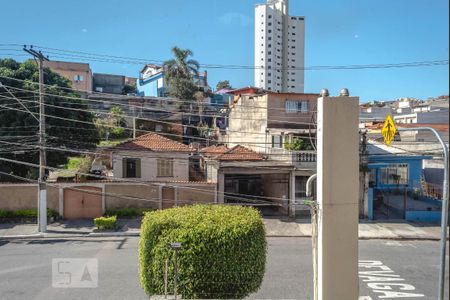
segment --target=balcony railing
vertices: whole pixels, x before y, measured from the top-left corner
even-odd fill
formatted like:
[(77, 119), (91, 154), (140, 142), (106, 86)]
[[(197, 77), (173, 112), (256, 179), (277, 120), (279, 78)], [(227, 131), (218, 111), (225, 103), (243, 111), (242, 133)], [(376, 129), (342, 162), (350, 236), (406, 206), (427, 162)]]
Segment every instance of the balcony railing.
[(317, 161), (317, 155), (315, 151), (293, 151), (277, 148), (269, 148), (268, 155), (270, 160), (275, 160), (287, 162), (298, 165), (314, 165)]

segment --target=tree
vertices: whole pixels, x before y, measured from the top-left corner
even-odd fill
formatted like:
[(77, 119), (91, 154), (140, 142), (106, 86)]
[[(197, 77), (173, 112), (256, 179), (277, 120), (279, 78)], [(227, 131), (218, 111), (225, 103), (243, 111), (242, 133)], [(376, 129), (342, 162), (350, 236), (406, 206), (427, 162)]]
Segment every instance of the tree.
[[(98, 139), (98, 134), (93, 122), (93, 114), (83, 111), (87, 109), (87, 103), (81, 99), (79, 94), (71, 89), (71, 84), (69, 80), (46, 68), (44, 72), (45, 94), (46, 134), (47, 148), (66, 148), (72, 150), (88, 150), (95, 149)], [(5, 106), (0, 108), (0, 143), (2, 151), (1, 156), (5, 158), (37, 164), (39, 163), (39, 157), (37, 149), (38, 121), (7, 93), (5, 88), (0, 87), (0, 105)], [(39, 109), (37, 104), (39, 87), (36, 83), (38, 82), (38, 69), (34, 61), (30, 60), (20, 63), (12, 59), (0, 59), (0, 82), (18, 98), (23, 100), (24, 105), (37, 116)], [(38, 174), (38, 169), (24, 165), (0, 161), (0, 171), (10, 174), (37, 180)], [(47, 149), (47, 166), (58, 167), (66, 164), (69, 156), (73, 157), (74, 153), (53, 149)], [(14, 178), (0, 173), (0, 181), (14, 181)], [(71, 110), (67, 108), (82, 109), (80, 110)]]
[(95, 126), (96, 126), (100, 136), (102, 139), (109, 140), (110, 137), (115, 138), (121, 138), (124, 136), (126, 123), (124, 116), (123, 110), (118, 106), (113, 106), (105, 118), (99, 117), (94, 120)]
[(233, 89), (229, 81), (230, 80), (226, 80), (218, 82), (216, 86), (216, 90), (227, 89), (231, 89), (229, 90)]
[(188, 58), (193, 55), (193, 51), (186, 49), (181, 49), (177, 47), (173, 47), (172, 52), (175, 58), (164, 62), (163, 66), (165, 74), (165, 79), (169, 88), (169, 92), (170, 96), (181, 99), (194, 100), (194, 94), (197, 90), (197, 89), (193, 82), (193, 76), (198, 75), (200, 66), (197, 61)]
[(122, 94), (124, 95), (133, 94), (137, 93), (137, 89), (135, 84), (125, 84), (122, 90)]
[(299, 137), (294, 137), (291, 142), (287, 141), (285, 143), (285, 148), (286, 150), (295, 151), (309, 150), (313, 150), (313, 148), (310, 142), (306, 139), (298, 138)]

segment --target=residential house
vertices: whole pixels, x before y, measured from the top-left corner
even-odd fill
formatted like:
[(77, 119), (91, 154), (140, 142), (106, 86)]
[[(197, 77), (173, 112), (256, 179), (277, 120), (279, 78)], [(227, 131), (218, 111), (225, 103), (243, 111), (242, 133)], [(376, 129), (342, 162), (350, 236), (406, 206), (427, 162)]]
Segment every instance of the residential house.
[(217, 195), (218, 203), (235, 203), (254, 206), (262, 210), (263, 214), (270, 215), (274, 214), (277, 215), (295, 214), (295, 169), (291, 164), (278, 161), (267, 160), (265, 156), (250, 149), (239, 145), (229, 148), (224, 145), (205, 147), (200, 150), (201, 159), (200, 164), (204, 172), (208, 182), (217, 182)]
[(144, 181), (153, 182), (189, 181), (189, 162), (193, 149), (181, 143), (154, 133), (150, 133), (119, 145), (112, 148), (113, 172), (114, 178), (128, 179), (132, 180), (137, 179)]
[[(367, 146), (367, 158), (368, 176), (369, 182), (367, 190), (367, 202), (363, 203), (367, 217), (372, 220), (399, 219), (403, 219), (409, 221), (424, 221), (428, 222), (439, 221), (440, 217), (441, 203), (437, 191), (439, 186), (426, 181), (423, 168), (425, 160), (430, 160), (433, 156), (423, 155), (416, 155), (406, 151), (396, 148), (387, 146), (377, 142), (371, 141)], [(440, 186), (442, 192), (442, 183)]]
[(72, 84), (72, 88), (82, 92), (88, 93), (92, 91), (92, 82), (93, 78), (92, 76), (92, 72), (88, 63), (67, 62), (63, 61), (44, 61), (44, 67), (49, 68), (53, 71), (70, 80)]
[[(146, 64), (140, 73), (139, 79), (137, 81), (137, 91), (138, 95), (142, 96), (161, 97), (165, 97), (169, 92), (170, 87), (167, 84), (164, 77), (164, 71), (162, 67), (157, 65), (151, 64)], [(198, 87), (199, 90), (206, 91), (210, 91), (211, 89), (208, 84), (208, 75), (206, 71), (205, 72), (192, 75), (194, 84)]]

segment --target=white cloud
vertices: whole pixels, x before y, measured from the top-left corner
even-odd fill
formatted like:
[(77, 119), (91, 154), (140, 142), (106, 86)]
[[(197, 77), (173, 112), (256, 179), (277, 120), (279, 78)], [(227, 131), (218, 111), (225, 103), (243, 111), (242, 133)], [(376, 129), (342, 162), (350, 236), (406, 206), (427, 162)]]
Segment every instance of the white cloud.
[(238, 25), (242, 27), (246, 27), (250, 25), (252, 23), (252, 19), (248, 16), (240, 13), (235, 12), (231, 12), (223, 15), (219, 17), (219, 21), (224, 24), (227, 25)]
[(358, 33), (357, 35), (356, 33), (354, 36), (355, 39), (358, 39), (359, 37)]
[(84, 33), (86, 33), (88, 30), (85, 28), (84, 27), (81, 31)]

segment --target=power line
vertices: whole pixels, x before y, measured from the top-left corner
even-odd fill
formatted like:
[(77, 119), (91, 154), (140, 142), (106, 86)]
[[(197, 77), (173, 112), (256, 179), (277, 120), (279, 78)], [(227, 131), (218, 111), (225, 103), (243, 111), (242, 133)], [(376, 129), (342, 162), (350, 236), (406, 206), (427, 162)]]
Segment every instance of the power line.
[[(351, 65), (329, 65), (289, 68), (279, 68), (275, 66), (271, 69), (278, 70), (303, 70), (308, 71), (331, 70), (347, 70), (370, 69), (383, 69), (394, 68), (417, 67), (444, 65), (448, 65), (448, 59), (444, 59), (440, 60), (419, 61), (411, 62), (394, 63), (376, 64), (363, 64), (359, 65), (355, 64)], [(113, 62), (133, 64), (139, 64), (156, 63), (163, 64), (164, 60), (159, 59), (137, 58), (93, 53), (87, 52), (47, 47), (36, 45), (34, 45), (35, 48), (45, 50), (49, 53), (54, 53), (61, 56), (66, 56), (74, 58), (82, 58), (86, 60), (96, 60), (106, 62)], [(221, 69), (236, 69), (240, 70), (244, 69), (249, 70), (261, 69), (262, 70), (267, 69), (267, 66), (261, 66), (243, 65), (211, 64), (200, 64), (200, 66), (204, 68)], [(0, 46), (10, 46), (13, 44), (0, 44)], [(22, 45), (16, 44), (14, 46), (22, 47)]]

